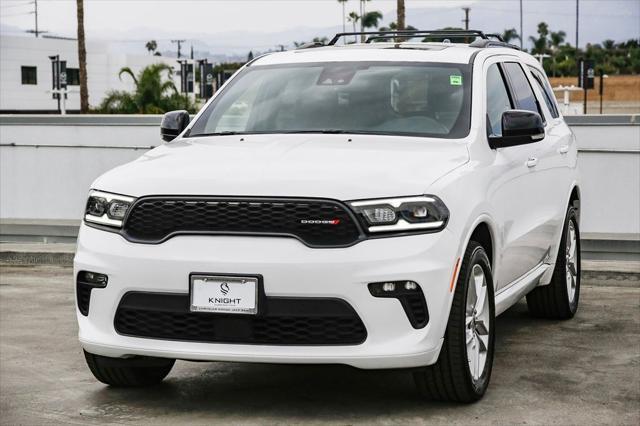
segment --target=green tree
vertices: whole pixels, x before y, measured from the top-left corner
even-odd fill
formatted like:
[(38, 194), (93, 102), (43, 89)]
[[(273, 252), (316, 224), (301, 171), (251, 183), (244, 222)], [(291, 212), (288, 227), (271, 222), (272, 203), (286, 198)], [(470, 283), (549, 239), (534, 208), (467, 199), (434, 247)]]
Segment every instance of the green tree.
[(543, 54), (548, 53), (548, 49), (549, 41), (548, 37), (549, 35), (549, 30), (548, 25), (544, 22), (540, 22), (537, 27), (538, 37), (530, 36), (529, 39), (533, 44), (532, 54)]
[(135, 87), (134, 92), (120, 91), (110, 91), (100, 105), (98, 111), (102, 113), (120, 113), (131, 114), (135, 113), (148, 114), (158, 114), (177, 109), (185, 109), (195, 113), (195, 108), (187, 96), (179, 94), (172, 78), (173, 70), (169, 65), (162, 63), (150, 65), (141, 70), (137, 75), (128, 67), (121, 68), (119, 75), (121, 79), (123, 75), (127, 75), (133, 80)]
[[(356, 27), (357, 23), (359, 22), (361, 17), (354, 11), (353, 11), (349, 13), (348, 17), (348, 21), (352, 23), (353, 25), (353, 32), (357, 32)], [(355, 41), (353, 42), (357, 42), (357, 37), (354, 38)]]
[(502, 38), (506, 43), (510, 43), (513, 40), (520, 40), (520, 36), (514, 27), (509, 29), (505, 29), (502, 34)]
[(154, 40), (150, 40), (145, 44), (145, 48), (147, 49), (150, 54), (155, 54), (156, 51), (158, 46), (157, 47), (157, 42)]
[(379, 22), (383, 16), (381, 12), (377, 11), (372, 11), (366, 13), (361, 19), (362, 25), (364, 29), (373, 28), (377, 28)]

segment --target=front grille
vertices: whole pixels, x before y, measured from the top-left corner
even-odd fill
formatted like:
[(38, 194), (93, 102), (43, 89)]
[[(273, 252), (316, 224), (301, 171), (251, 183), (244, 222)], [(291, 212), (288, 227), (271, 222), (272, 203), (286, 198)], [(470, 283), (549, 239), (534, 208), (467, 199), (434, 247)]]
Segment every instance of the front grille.
[(346, 207), (337, 201), (314, 199), (262, 199), (199, 197), (146, 197), (138, 200), (132, 207), (124, 225), (123, 235), (132, 242), (158, 243), (178, 234), (243, 234), (254, 235), (258, 234), (295, 237), (311, 247), (337, 247), (352, 245), (363, 237), (355, 218)]
[(354, 345), (362, 343), (366, 339), (367, 333), (365, 327), (358, 315), (348, 303), (340, 299), (308, 298), (284, 298), (270, 297), (264, 298), (260, 315), (219, 314), (215, 313), (189, 312), (189, 294), (180, 294), (129, 292), (123, 297), (117, 310), (114, 323), (116, 331), (120, 334), (130, 336), (185, 341), (249, 344), (292, 345)]

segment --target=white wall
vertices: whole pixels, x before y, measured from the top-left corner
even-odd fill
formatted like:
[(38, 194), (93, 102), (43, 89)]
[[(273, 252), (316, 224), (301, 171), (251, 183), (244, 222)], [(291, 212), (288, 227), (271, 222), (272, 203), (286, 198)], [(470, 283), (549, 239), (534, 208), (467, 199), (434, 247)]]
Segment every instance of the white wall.
[[(49, 56), (59, 55), (61, 60), (67, 60), (67, 68), (78, 68), (77, 49), (77, 42), (73, 40), (10, 36), (3, 35), (0, 39), (0, 110), (57, 110), (57, 102), (48, 91), (52, 88), (52, 70)], [(87, 46), (87, 68), (90, 106), (97, 106), (109, 90), (133, 90), (134, 86), (132, 80), (126, 75), (120, 81), (118, 74), (122, 67), (128, 66), (136, 73), (146, 66), (154, 63), (163, 62), (173, 67), (177, 66), (175, 58), (161, 57), (149, 55), (129, 55), (111, 51), (107, 43), (88, 41)], [(37, 85), (21, 85), (21, 66), (37, 66)], [(67, 109), (78, 110), (80, 106), (79, 97), (79, 86), (68, 86)], [(175, 83), (179, 87), (179, 80)]]
[[(92, 181), (105, 171), (136, 158), (151, 146), (160, 145), (159, 128), (160, 116), (0, 116), (0, 219), (81, 219), (87, 192)], [(582, 174), (582, 234), (624, 234), (637, 239), (640, 230), (640, 116), (619, 116), (619, 121), (591, 116), (576, 117), (571, 119), (580, 146), (579, 161)]]

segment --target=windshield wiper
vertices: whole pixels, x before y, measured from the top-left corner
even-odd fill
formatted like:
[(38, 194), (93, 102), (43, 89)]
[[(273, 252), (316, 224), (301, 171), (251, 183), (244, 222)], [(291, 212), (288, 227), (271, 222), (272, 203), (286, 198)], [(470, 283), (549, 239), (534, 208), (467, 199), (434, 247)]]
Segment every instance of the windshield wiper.
[(365, 133), (361, 131), (346, 130), (336, 129), (316, 129), (314, 130), (293, 130), (271, 131), (243, 132), (227, 131), (204, 133), (193, 134), (187, 135), (191, 137), (224, 136), (233, 135), (267, 134), (354, 134)]
[(356, 131), (352, 131), (336, 129), (317, 129), (315, 130), (300, 130), (284, 131), (281, 133), (294, 134), (319, 133), (322, 134), (340, 134), (355, 133), (359, 133)]
[(191, 134), (188, 136), (193, 137), (220, 136), (235, 135), (248, 134), (245, 132), (227, 131), (224, 131), (220, 132), (215, 132), (205, 133)]

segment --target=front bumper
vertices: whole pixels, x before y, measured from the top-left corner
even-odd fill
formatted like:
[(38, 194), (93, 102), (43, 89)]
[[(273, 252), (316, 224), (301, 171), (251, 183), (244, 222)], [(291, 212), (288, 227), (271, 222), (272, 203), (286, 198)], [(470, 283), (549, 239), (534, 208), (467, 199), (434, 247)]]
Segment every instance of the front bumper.
[[(334, 363), (369, 369), (418, 367), (435, 363), (439, 353), (452, 299), (449, 287), (459, 243), (447, 229), (439, 233), (367, 240), (348, 248), (330, 249), (312, 249), (292, 238), (229, 236), (177, 236), (161, 244), (153, 245), (130, 243), (119, 235), (88, 227), (82, 224), (74, 264), (75, 276), (81, 269), (106, 274), (110, 277), (106, 288), (94, 289), (91, 293), (89, 315), (84, 317), (78, 310), (79, 338), (83, 348), (92, 353), (112, 357), (139, 355), (195, 360), (283, 363)], [(349, 303), (361, 318), (367, 330), (367, 338), (362, 344), (339, 346), (291, 346), (188, 342), (124, 336), (117, 333), (114, 327), (114, 314), (123, 295), (131, 291), (177, 293), (189, 293), (189, 274), (195, 273), (263, 275), (265, 295), (274, 297), (339, 298)], [(413, 329), (399, 300), (373, 297), (366, 286), (369, 282), (413, 280), (423, 288), (429, 312), (429, 322), (423, 329)]]

